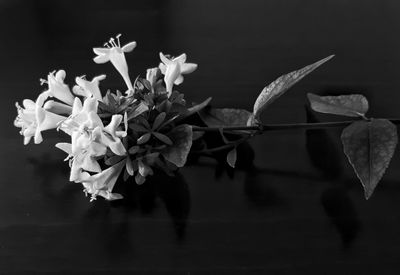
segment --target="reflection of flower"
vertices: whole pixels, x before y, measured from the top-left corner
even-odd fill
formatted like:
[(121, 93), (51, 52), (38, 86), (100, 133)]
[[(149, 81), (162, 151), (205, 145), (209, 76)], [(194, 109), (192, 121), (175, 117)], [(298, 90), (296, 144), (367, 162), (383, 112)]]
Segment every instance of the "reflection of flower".
[[(23, 102), (23, 108), (17, 102), (16, 104), (18, 115), (14, 122), (14, 125), (21, 128), (20, 134), (24, 136), (24, 143), (25, 145), (29, 143), (33, 136), (35, 144), (40, 144), (43, 140), (41, 133), (43, 131), (51, 129), (56, 128), (59, 122), (66, 118), (43, 109), (41, 105), (26, 98)], [(41, 98), (42, 94), (41, 94), (36, 101), (42, 102)]]
[(186, 63), (186, 54), (182, 54), (176, 58), (172, 59), (167, 58), (164, 54), (160, 52), (160, 58), (162, 62), (158, 65), (161, 71), (164, 75), (164, 79), (169, 97), (172, 94), (173, 84), (178, 85), (182, 83), (184, 79), (182, 74), (187, 74), (192, 72), (197, 69), (197, 64), (191, 63)]
[(81, 182), (84, 188), (84, 192), (87, 194), (91, 194), (91, 201), (95, 200), (97, 196), (101, 196), (108, 200), (114, 200), (121, 199), (124, 197), (117, 193), (112, 193), (112, 191), (120, 173), (125, 164), (125, 161), (122, 161), (106, 169), (99, 173), (92, 175), (86, 172), (82, 173), (80, 179), (77, 181)]
[(107, 75), (101, 75), (96, 77), (94, 77), (91, 82), (87, 80), (83, 77), (76, 77), (76, 81), (77, 85), (73, 87), (73, 92), (78, 95), (86, 97), (90, 97), (92, 96), (97, 99), (97, 100), (102, 101), (102, 96), (99, 87), (99, 83), (100, 81), (105, 79)]
[(95, 62), (99, 64), (104, 63), (110, 61), (122, 76), (129, 90), (133, 92), (133, 87), (129, 77), (128, 71), (128, 67), (126, 61), (124, 53), (132, 51), (136, 46), (136, 42), (134, 41), (127, 44), (121, 48), (119, 38), (121, 36), (120, 34), (116, 36), (116, 41), (113, 37), (108, 42), (103, 45), (108, 48), (93, 48), (94, 53), (98, 55), (94, 59)]
[(45, 93), (42, 93), (46, 95), (46, 97), (42, 99), (45, 100), (48, 96), (54, 97), (70, 105), (72, 105), (74, 101), (74, 98), (69, 88), (65, 83), (64, 85), (64, 81), (66, 74), (64, 70), (60, 70), (55, 73), (53, 72), (49, 73), (48, 78), (47, 80), (41, 79), (41, 83), (47, 83), (48, 85), (48, 89)]

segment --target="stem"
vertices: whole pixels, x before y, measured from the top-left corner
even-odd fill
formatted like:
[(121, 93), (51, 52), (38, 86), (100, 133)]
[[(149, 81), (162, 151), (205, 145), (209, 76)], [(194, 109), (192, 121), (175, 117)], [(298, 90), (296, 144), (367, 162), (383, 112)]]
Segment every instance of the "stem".
[(248, 135), (231, 143), (227, 144), (221, 146), (208, 149), (201, 150), (197, 151), (191, 151), (191, 153), (204, 154), (208, 154), (221, 151), (232, 148), (247, 140), (252, 137), (252, 135)]
[[(216, 152), (222, 151), (237, 146), (241, 143), (247, 140), (256, 134), (268, 131), (280, 130), (301, 129), (319, 129), (339, 127), (345, 127), (358, 120), (349, 120), (351, 121), (331, 122), (305, 123), (279, 124), (267, 124), (256, 126), (239, 126), (217, 127), (204, 127), (192, 126), (193, 131), (211, 132), (238, 131), (256, 131), (256, 132), (241, 138), (228, 144), (213, 148), (197, 151), (192, 151), (192, 153), (203, 154), (210, 154)], [(394, 124), (400, 124), (400, 119), (387, 119)], [(363, 121), (371, 121), (371, 119), (365, 119), (364, 117)]]
[[(261, 132), (278, 130), (301, 129), (320, 129), (336, 127), (345, 127), (358, 120), (350, 120), (352, 121), (330, 122), (306, 123), (279, 124), (266, 124), (258, 126), (239, 126), (217, 127), (201, 127), (193, 126), (191, 130), (195, 131), (212, 132), (216, 132), (221, 130), (226, 131), (238, 131), (242, 130), (253, 131), (261, 131)], [(389, 119), (392, 123), (396, 124), (400, 124), (400, 119)], [(367, 119), (366, 121), (371, 121), (371, 119)]]

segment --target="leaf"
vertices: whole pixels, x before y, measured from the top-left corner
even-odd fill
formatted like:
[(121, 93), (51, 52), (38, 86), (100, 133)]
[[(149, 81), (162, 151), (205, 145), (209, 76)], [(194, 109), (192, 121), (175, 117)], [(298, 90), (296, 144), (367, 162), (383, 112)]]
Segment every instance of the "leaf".
[(207, 126), (212, 127), (238, 126), (246, 126), (248, 119), (252, 115), (249, 111), (242, 109), (223, 108), (223, 109), (210, 108), (207, 110), (203, 110), (199, 112), (201, 118)]
[(140, 137), (137, 140), (137, 144), (143, 144), (149, 141), (149, 140), (151, 136), (151, 134), (150, 133), (146, 133), (144, 134)]
[(384, 119), (371, 119), (371, 121), (360, 121), (354, 122), (343, 130), (341, 137), (344, 148), (344, 151), (362, 184), (365, 192), (365, 198), (368, 199), (373, 193), (375, 188), (382, 177), (389, 164), (395, 150), (398, 140), (396, 126), (388, 120)]
[(134, 168), (132, 164), (132, 161), (128, 156), (126, 164), (126, 169), (127, 173), (131, 176), (133, 176), (134, 172)]
[(235, 168), (235, 166), (237, 158), (237, 154), (236, 147), (234, 148), (229, 152), (228, 152), (227, 156), (226, 160), (227, 158), (227, 163), (233, 168)]
[(141, 125), (133, 123), (131, 123), (130, 125), (129, 123), (129, 128), (131, 129), (135, 132), (148, 132), (150, 131)]
[(163, 134), (156, 132), (154, 132), (153, 135), (158, 139), (168, 145), (172, 145), (173, 143), (170, 138)]
[(209, 97), (201, 103), (193, 106), (187, 109), (187, 111), (185, 113), (181, 114), (180, 118), (184, 118), (189, 116), (195, 113), (200, 111), (206, 107), (212, 99), (213, 98)]
[(254, 119), (252, 125), (255, 121), (259, 121), (260, 116), (263, 111), (268, 106), (279, 97), (285, 93), (289, 89), (307, 75), (323, 64), (335, 56), (332, 55), (325, 58), (305, 67), (300, 69), (281, 76), (273, 82), (264, 88), (256, 100), (254, 105), (253, 114)]
[(354, 117), (364, 116), (368, 110), (369, 107), (367, 99), (362, 95), (356, 94), (349, 95), (331, 96), (319, 96), (308, 92), (307, 96), (311, 104), (311, 107), (314, 111), (324, 113), (340, 115)]
[(162, 112), (158, 114), (155, 119), (153, 123), (152, 130), (154, 130), (158, 128), (164, 121), (166, 116), (166, 113), (164, 112)]
[(172, 141), (173, 141), (173, 145), (166, 148), (161, 154), (170, 162), (174, 164), (178, 167), (182, 167), (184, 166), (192, 144), (192, 127), (186, 124), (182, 124), (175, 128), (168, 134)]
[(139, 103), (141, 104), (139, 104), (132, 109), (128, 114), (128, 122), (131, 118), (132, 119), (147, 111), (148, 110), (148, 106), (142, 102)]
[(125, 158), (125, 156), (121, 156), (115, 155), (116, 156), (112, 156), (106, 160), (105, 159), (105, 164), (109, 165), (113, 165), (117, 163), (123, 159)]
[(129, 149), (128, 153), (129, 151), (129, 154), (133, 154), (132, 155), (137, 153), (139, 151), (140, 147), (138, 146), (133, 146)]

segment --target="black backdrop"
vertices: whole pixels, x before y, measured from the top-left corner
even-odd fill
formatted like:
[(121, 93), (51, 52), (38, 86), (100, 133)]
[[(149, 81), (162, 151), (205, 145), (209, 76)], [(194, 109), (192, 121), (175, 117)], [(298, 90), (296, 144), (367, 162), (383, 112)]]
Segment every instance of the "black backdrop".
[[(129, 184), (130, 195), (122, 202), (111, 203), (101, 200), (91, 203), (83, 195), (80, 186), (68, 182), (68, 165), (62, 162), (64, 155), (52, 146), (63, 136), (45, 132), (45, 141), (40, 145), (23, 145), (17, 129), (11, 125), (16, 114), (14, 103), (25, 98), (35, 98), (42, 89), (38, 81), (50, 71), (62, 68), (67, 71), (67, 80), (71, 85), (75, 76), (86, 74), (91, 77), (101, 73), (108, 74), (101, 87), (118, 88), (123, 83), (110, 64), (98, 65), (92, 62), (92, 47), (101, 45), (111, 36), (122, 32), (122, 42), (138, 41), (138, 47), (127, 56), (131, 77), (144, 74), (146, 68), (158, 65), (158, 51), (177, 55), (183, 52), (188, 53), (188, 60), (199, 64), (198, 70), (186, 78), (180, 89), (189, 101), (199, 102), (209, 96), (213, 97), (213, 106), (251, 109), (254, 100), (263, 87), (278, 76), (334, 53), (336, 57), (304, 80), (272, 105), (262, 118), (269, 123), (284, 123), (331, 119), (336, 118), (306, 114), (306, 92), (322, 94), (362, 93), (370, 99), (371, 116), (400, 117), (398, 87), (400, 4), (395, 0), (373, 1), (360, 0), (300, 1), (44, 1), (1, 0), (0, 5), (0, 112), (1, 116), (0, 247), (0, 272), (115, 272), (199, 274), (288, 273), (380, 273), (385, 274), (398, 272), (400, 255), (400, 204), (399, 173), (400, 157), (396, 154), (382, 182), (368, 202), (364, 200), (361, 186), (342, 153), (339, 141), (340, 129), (325, 131), (289, 131), (269, 133), (250, 141), (256, 155), (253, 164), (232, 172), (210, 160), (184, 168), (177, 178), (156, 178), (140, 187)], [(251, 150), (245, 150), (244, 162), (250, 164)]]

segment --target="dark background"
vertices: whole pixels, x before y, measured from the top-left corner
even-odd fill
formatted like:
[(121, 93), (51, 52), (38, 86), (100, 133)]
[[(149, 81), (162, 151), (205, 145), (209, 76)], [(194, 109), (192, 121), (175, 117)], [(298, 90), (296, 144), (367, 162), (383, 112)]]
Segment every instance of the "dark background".
[(63, 135), (46, 132), (43, 144), (24, 146), (16, 128), (11, 124), (16, 115), (14, 103), (25, 98), (35, 98), (44, 88), (38, 84), (50, 71), (62, 68), (67, 71), (67, 82), (72, 85), (75, 76), (86, 74), (89, 78), (102, 73), (108, 74), (101, 87), (115, 89), (124, 84), (110, 64), (98, 65), (92, 61), (92, 47), (100, 46), (111, 36), (122, 32), (122, 44), (136, 40), (138, 47), (127, 56), (131, 78), (158, 64), (158, 51), (177, 55), (183, 52), (188, 53), (188, 61), (198, 63), (199, 67), (179, 88), (189, 102), (200, 102), (210, 95), (216, 107), (238, 107), (250, 110), (256, 97), (263, 87), (279, 76), (334, 53), (336, 57), (306, 78), (266, 111), (263, 118), (266, 123), (284, 123), (339, 119), (335, 117), (306, 114), (306, 93), (330, 94), (361, 93), (370, 99), (370, 115), (377, 117), (399, 117), (398, 68), (400, 61), (400, 4), (396, 0), (264, 1), (21, 1), (1, 0), (0, 5), (0, 113), (1, 117), (0, 248), (0, 273), (17, 272), (87, 272), (201, 274), (264, 274), (268, 273), (341, 274), (369, 273), (396, 274), (400, 271), (400, 176), (398, 151), (373, 197), (365, 202), (361, 185), (341, 151), (340, 129), (307, 132), (300, 130), (271, 132), (250, 141), (256, 155), (251, 163), (251, 150), (244, 150), (245, 169), (230, 170), (212, 160), (204, 159), (198, 164), (181, 169), (181, 175), (175, 178), (157, 177), (140, 187), (128, 183), (129, 196), (122, 202), (110, 203), (100, 199), (90, 204), (79, 184), (68, 183), (68, 164), (61, 162), (65, 155), (53, 146)]

